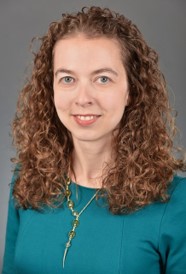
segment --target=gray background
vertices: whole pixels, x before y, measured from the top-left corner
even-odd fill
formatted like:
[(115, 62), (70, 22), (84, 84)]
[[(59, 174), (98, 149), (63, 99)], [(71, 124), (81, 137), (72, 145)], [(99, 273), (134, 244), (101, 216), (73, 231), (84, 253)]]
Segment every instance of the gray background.
[(15, 113), (16, 103), (19, 91), (23, 85), (26, 77), (26, 69), (33, 58), (29, 50), (30, 42), (33, 36), (42, 36), (47, 30), (49, 23), (53, 21), (58, 20), (63, 12), (79, 10), (83, 6), (97, 5), (108, 7), (126, 15), (129, 18), (138, 26), (151, 46), (159, 53), (161, 68), (166, 77), (171, 95), (171, 100), (178, 112), (177, 123), (181, 132), (181, 139), (182, 143), (186, 148), (186, 128), (185, 124), (186, 110), (185, 106), (186, 100), (185, 82), (186, 74), (186, 57), (185, 53), (186, 47), (186, 0), (122, 0), (106, 1), (56, 0), (0, 0), (0, 96), (0, 171), (0, 271), (1, 269), (4, 246), (8, 199), (9, 191), (9, 185), (12, 175), (10, 158), (14, 155), (14, 151), (11, 145), (10, 128), (11, 121)]

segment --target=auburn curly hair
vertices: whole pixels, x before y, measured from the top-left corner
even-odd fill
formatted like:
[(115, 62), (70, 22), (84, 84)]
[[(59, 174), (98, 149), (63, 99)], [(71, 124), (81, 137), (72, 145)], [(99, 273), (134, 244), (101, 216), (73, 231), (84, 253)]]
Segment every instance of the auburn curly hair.
[(110, 211), (115, 214), (126, 213), (133, 211), (155, 201), (167, 201), (167, 189), (176, 170), (185, 170), (185, 164), (183, 158), (175, 158), (173, 140), (175, 133), (174, 119), (169, 104), (165, 79), (158, 66), (158, 54), (148, 46), (139, 30), (132, 22), (122, 15), (111, 11), (107, 8), (92, 7), (83, 8), (80, 12), (69, 14), (63, 14), (61, 20), (50, 24), (47, 34), (41, 38), (41, 44), (38, 52), (34, 54), (34, 61), (32, 75), (22, 90), (19, 97), (16, 115), (13, 124), (13, 142), (17, 150), (17, 157), (13, 159), (19, 170), (19, 175), (15, 184), (13, 194), (19, 206), (25, 209), (30, 207), (34, 209), (40, 209), (44, 205), (52, 206), (63, 200), (65, 188), (65, 177), (70, 164), (73, 147), (71, 135), (58, 118), (54, 104), (53, 93), (53, 51), (55, 44), (58, 40), (68, 36), (74, 36), (79, 33), (83, 33), (87, 38), (104, 37), (115, 39), (119, 42), (122, 52), (122, 61), (127, 73), (130, 98), (130, 102), (126, 108), (120, 124), (119, 132), (113, 141), (115, 145), (114, 148), (117, 156), (113, 165), (108, 167), (107, 172), (103, 179), (103, 186), (100, 195), (106, 195)]

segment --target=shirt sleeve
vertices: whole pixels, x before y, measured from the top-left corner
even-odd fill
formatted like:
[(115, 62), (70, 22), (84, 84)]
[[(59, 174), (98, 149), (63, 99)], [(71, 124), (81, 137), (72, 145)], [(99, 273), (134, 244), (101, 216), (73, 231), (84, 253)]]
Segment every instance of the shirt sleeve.
[(19, 215), (18, 211), (15, 206), (15, 202), (12, 193), (14, 184), (17, 178), (17, 171), (15, 171), (10, 185), (10, 192), (8, 210), (8, 214), (6, 231), (5, 248), (3, 261), (3, 265), (2, 274), (15, 274), (14, 263), (15, 249), (19, 226)]
[(160, 230), (160, 235), (159, 244), (160, 252), (163, 262), (162, 262), (165, 268), (163, 273), (168, 274), (186, 274), (186, 178), (177, 177), (176, 181), (176, 185), (173, 191), (169, 201), (167, 204), (162, 220)]

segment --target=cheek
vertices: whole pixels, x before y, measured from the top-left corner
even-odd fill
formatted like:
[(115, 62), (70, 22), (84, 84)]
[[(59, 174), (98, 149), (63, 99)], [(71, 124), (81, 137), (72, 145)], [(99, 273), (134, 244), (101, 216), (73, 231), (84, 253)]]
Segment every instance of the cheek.
[(54, 102), (56, 110), (62, 111), (68, 108), (69, 102), (68, 98), (66, 97), (68, 96), (64, 96), (61, 94), (57, 93), (55, 94), (54, 92)]
[(128, 93), (126, 92), (124, 93), (123, 91), (118, 93), (116, 91), (114, 95), (113, 93), (113, 96), (108, 97), (104, 99), (104, 103), (106, 107), (107, 105), (107, 109), (109, 109), (114, 112), (119, 113), (123, 113), (126, 106), (128, 102)]

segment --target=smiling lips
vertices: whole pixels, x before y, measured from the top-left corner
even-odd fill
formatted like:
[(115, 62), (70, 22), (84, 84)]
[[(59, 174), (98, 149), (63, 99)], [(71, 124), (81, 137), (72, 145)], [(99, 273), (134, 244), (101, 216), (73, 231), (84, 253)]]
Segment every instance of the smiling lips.
[(74, 118), (77, 123), (78, 124), (82, 126), (87, 126), (92, 124), (96, 122), (97, 120), (101, 115), (98, 115), (89, 114), (85, 115), (73, 115)]

